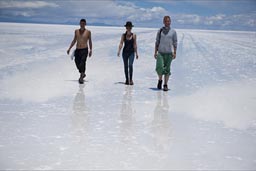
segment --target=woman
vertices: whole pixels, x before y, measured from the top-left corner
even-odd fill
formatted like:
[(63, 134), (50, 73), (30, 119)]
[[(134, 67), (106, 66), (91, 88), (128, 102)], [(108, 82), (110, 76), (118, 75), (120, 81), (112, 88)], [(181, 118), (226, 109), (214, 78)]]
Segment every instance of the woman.
[(119, 46), (118, 53), (118, 57), (120, 57), (120, 52), (124, 44), (123, 52), (122, 53), (124, 65), (125, 78), (126, 78), (125, 84), (128, 85), (133, 85), (134, 83), (132, 78), (133, 74), (133, 69), (134, 53), (136, 53), (136, 59), (138, 59), (137, 45), (136, 40), (136, 34), (133, 34), (131, 31), (133, 26), (132, 23), (133, 22), (127, 21), (125, 27), (126, 27), (126, 31), (123, 35), (122, 33), (121, 40)]

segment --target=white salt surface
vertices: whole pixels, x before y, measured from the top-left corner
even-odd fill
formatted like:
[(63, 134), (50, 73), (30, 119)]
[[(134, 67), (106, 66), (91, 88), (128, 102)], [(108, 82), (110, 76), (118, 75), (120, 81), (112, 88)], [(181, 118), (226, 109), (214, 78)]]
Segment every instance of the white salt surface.
[(126, 29), (111, 27), (87, 27), (92, 31), (93, 45), (93, 56), (87, 60), (86, 83), (80, 86), (77, 81), (79, 75), (74, 63), (66, 53), (72, 39), (76, 26), (0, 23), (0, 164), (0, 170), (7, 169), (24, 169), (28, 170), (39, 169), (136, 169), (173, 169), (194, 170), (198, 169), (211, 170), (230, 170), (256, 170), (256, 50), (256, 32), (205, 31), (199, 30), (177, 30), (179, 40), (177, 57), (172, 64), (172, 75), (169, 84), (170, 92), (156, 91), (157, 77), (155, 72), (154, 43), (157, 29), (136, 28), (132, 29), (137, 35), (138, 42), (139, 60), (134, 61), (134, 86), (127, 86), (121, 83), (124, 79), (122, 58), (116, 57), (117, 49), (121, 35)]

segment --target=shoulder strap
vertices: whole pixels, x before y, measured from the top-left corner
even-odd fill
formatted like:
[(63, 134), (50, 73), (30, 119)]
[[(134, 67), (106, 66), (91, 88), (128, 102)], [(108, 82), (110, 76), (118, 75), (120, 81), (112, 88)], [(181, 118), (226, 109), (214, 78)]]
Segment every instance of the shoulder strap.
[(126, 31), (124, 34), (123, 32), (124, 40), (125, 41), (126, 41), (126, 37), (127, 33)]
[[(124, 34), (123, 32), (124, 40), (125, 41), (126, 41), (126, 37), (127, 33), (126, 31)], [(131, 33), (132, 37), (133, 39), (133, 33)]]
[(159, 43), (160, 45), (161, 35), (161, 34), (163, 30), (163, 28), (161, 28), (159, 34)]

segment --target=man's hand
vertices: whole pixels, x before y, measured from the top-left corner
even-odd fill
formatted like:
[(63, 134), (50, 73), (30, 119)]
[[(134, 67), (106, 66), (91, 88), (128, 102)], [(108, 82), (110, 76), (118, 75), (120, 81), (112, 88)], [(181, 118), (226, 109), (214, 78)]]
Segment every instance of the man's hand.
[(157, 59), (157, 53), (155, 53), (154, 56), (155, 59)]
[(68, 49), (67, 52), (68, 56), (70, 52), (70, 49)]
[(175, 59), (176, 57), (176, 52), (174, 53), (173, 51), (172, 55), (172, 59)]
[(90, 58), (92, 55), (92, 50), (90, 50), (89, 55)]

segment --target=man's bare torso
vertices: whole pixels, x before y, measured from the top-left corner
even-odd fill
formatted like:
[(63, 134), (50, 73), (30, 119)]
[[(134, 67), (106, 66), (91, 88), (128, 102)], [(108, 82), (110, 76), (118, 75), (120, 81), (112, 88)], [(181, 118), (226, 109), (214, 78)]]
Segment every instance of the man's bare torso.
[(77, 29), (75, 32), (77, 44), (76, 43), (76, 48), (79, 49), (87, 48), (88, 47), (88, 43), (87, 43), (90, 37), (90, 31), (86, 29), (84, 30)]

